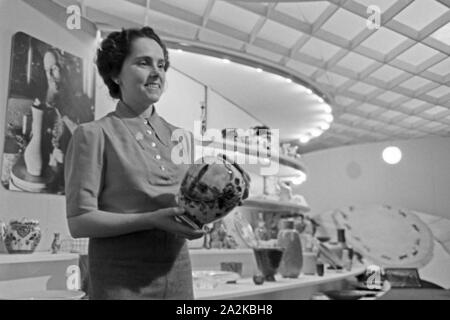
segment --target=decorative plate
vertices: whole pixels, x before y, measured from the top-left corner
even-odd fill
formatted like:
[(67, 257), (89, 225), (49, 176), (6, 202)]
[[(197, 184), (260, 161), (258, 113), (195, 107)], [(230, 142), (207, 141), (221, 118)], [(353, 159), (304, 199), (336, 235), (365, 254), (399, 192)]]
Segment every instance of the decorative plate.
[(347, 241), (358, 251), (367, 258), (375, 263), (384, 267), (414, 267), (419, 268), (425, 265), (431, 260), (433, 251), (433, 236), (428, 226), (413, 213), (409, 210), (396, 208), (386, 205), (373, 205), (366, 207), (361, 207), (351, 206), (333, 211), (331, 215), (336, 227), (345, 229)]

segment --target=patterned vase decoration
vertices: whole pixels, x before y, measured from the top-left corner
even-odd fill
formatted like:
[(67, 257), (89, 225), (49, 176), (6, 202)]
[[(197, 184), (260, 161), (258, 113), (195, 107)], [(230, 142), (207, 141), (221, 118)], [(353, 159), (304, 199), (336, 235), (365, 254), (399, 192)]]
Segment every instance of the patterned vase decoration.
[(24, 218), (20, 220), (12, 220), (9, 224), (6, 230), (6, 235), (4, 240), (6, 249), (10, 253), (30, 253), (34, 252), (41, 239), (41, 231), (39, 225), (39, 221), (35, 220), (27, 219)]
[(242, 200), (246, 199), (249, 194), (249, 190), (250, 176), (237, 164), (228, 160), (225, 155), (219, 155), (216, 157), (203, 157), (201, 163), (192, 164), (186, 173), (182, 181), (178, 196), (178, 204), (185, 209), (185, 214), (179, 217), (182, 221), (196, 229), (202, 228), (206, 224), (213, 222), (227, 215), (232, 209), (241, 204)]
[(4, 239), (6, 235), (7, 226), (4, 222), (0, 220), (0, 241), (1, 243)]

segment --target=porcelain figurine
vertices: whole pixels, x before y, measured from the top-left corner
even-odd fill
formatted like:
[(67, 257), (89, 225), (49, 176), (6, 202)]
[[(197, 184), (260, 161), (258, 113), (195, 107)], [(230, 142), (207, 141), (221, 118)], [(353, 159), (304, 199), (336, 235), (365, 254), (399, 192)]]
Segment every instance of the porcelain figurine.
[(292, 192), (292, 188), (288, 182), (284, 181), (280, 181), (278, 182), (279, 188), (279, 200), (283, 202), (289, 202), (292, 200), (293, 196)]
[(6, 248), (9, 253), (30, 253), (34, 252), (39, 243), (41, 239), (41, 231), (39, 225), (39, 221), (35, 220), (27, 219), (24, 218), (20, 220), (12, 220), (7, 227), (6, 234), (4, 242)]
[(59, 252), (61, 248), (61, 244), (60, 233), (54, 233), (54, 238), (51, 245), (51, 250), (53, 254), (55, 254)]
[(242, 200), (246, 199), (249, 194), (250, 177), (238, 164), (230, 161), (223, 154), (216, 157), (204, 157), (202, 163), (197, 163), (190, 166), (183, 179), (181, 185), (178, 195), (178, 204), (185, 209), (186, 213), (178, 217), (184, 222), (196, 228), (201, 228), (206, 224), (213, 222), (227, 215), (232, 209), (241, 204)]

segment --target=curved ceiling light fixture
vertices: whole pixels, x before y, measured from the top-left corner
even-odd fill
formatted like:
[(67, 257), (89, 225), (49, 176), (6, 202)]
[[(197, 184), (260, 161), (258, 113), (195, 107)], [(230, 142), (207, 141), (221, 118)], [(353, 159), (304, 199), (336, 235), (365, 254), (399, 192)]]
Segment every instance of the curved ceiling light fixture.
[[(164, 39), (166, 44), (169, 49), (178, 50), (199, 54), (216, 58), (225, 63), (229, 63), (231, 62), (254, 68), (256, 72), (260, 73), (265, 72), (272, 74), (290, 84), (298, 84), (302, 91), (308, 94), (320, 104), (320, 110), (324, 111), (327, 113), (323, 119), (329, 124), (334, 120), (332, 113), (332, 109), (331, 104), (332, 98), (315, 86), (307, 81), (296, 75), (283, 70), (259, 59), (256, 56), (254, 60), (241, 56), (227, 50), (225, 52), (202, 46), (200, 46), (196, 43), (180, 42), (176, 40)], [(307, 143), (311, 140), (320, 136), (322, 132), (319, 135), (314, 128), (314, 134), (309, 134), (308, 137), (303, 136), (299, 138), (301, 143)], [(324, 131), (328, 130), (329, 126), (322, 126), (318, 124), (318, 131)]]
[(229, 52), (223, 52), (191, 43), (171, 41), (172, 40), (163, 39), (168, 48), (176, 50), (179, 49), (188, 52), (195, 53), (218, 58), (225, 62), (229, 62), (231, 61), (243, 65), (255, 68), (257, 72), (267, 72), (278, 76), (285, 79), (286, 82), (298, 84), (306, 88), (308, 94), (314, 94), (319, 102), (330, 104), (332, 99), (315, 86), (296, 75), (285, 71), (261, 61), (252, 60)]

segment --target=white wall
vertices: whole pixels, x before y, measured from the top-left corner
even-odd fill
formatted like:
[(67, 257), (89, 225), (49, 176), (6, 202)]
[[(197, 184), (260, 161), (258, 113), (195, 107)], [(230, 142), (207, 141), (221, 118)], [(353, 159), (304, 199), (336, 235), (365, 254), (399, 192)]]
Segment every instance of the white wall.
[(221, 130), (225, 128), (234, 128), (247, 129), (262, 124), (239, 108), (232, 102), (224, 98), (212, 90), (208, 90), (208, 104), (207, 123), (207, 127)]
[[(194, 131), (194, 121), (201, 121), (201, 105), (205, 100), (205, 86), (181, 72), (177, 70), (176, 62), (173, 62), (173, 68), (168, 70), (167, 77), (167, 88), (161, 99), (156, 105), (158, 113), (175, 125)], [(210, 88), (207, 88), (207, 103), (208, 107), (207, 114), (207, 129), (217, 129), (220, 131), (225, 128), (240, 128), (245, 129), (262, 124), (233, 103), (220, 95)]]
[(166, 74), (166, 88), (163, 95), (156, 105), (156, 109), (158, 113), (171, 123), (175, 125), (189, 130), (194, 133), (194, 121), (201, 121), (201, 106), (205, 99), (205, 87), (201, 84), (195, 81), (171, 67)]
[[(54, 45), (88, 61), (93, 61), (93, 54), (95, 46), (95, 37), (80, 30), (69, 30), (45, 16), (35, 9), (21, 1), (0, 0), (0, 101), (3, 106), (0, 110), (0, 149), (3, 154), (5, 127), (5, 120), (9, 79), (12, 37), (17, 32), (22, 31), (44, 42)], [(65, 217), (65, 200), (63, 196), (44, 194), (37, 194), (9, 191), (0, 186), (0, 220), (7, 221), (13, 218), (27, 217), (37, 219), (41, 222), (41, 228), (44, 235), (37, 250), (45, 250), (49, 249), (53, 232), (60, 232), (64, 234), (68, 233)], [(65, 15), (65, 11), (61, 11), (61, 15)]]
[(302, 185), (296, 188), (295, 192), (304, 195), (312, 209), (312, 214), (321, 214), (333, 209), (351, 205), (387, 204), (420, 212), (430, 215), (426, 220), (422, 218), (427, 215), (421, 213), (420, 217), (429, 226), (436, 240), (432, 260), (424, 267), (420, 269), (420, 276), (424, 279), (448, 288), (450, 287), (450, 275), (448, 271), (450, 264), (450, 199), (449, 195), (450, 185), (450, 138), (431, 138), (426, 139), (391, 142), (402, 150), (403, 156), (402, 161), (394, 166), (386, 164), (381, 157), (382, 149), (391, 144), (385, 143), (377, 143), (364, 145), (343, 147), (310, 153), (303, 156), (308, 172), (308, 180)]
[(312, 213), (319, 213), (352, 204), (375, 204), (384, 203), (444, 217), (450, 218), (450, 138), (431, 138), (415, 140), (392, 142), (403, 151), (402, 161), (394, 166), (384, 163), (381, 157), (382, 150), (390, 143), (378, 143), (337, 148), (310, 153), (303, 156), (308, 172), (308, 179), (304, 184), (296, 188), (295, 192), (304, 195), (312, 209)]

